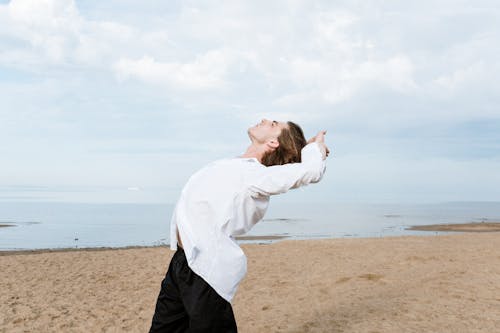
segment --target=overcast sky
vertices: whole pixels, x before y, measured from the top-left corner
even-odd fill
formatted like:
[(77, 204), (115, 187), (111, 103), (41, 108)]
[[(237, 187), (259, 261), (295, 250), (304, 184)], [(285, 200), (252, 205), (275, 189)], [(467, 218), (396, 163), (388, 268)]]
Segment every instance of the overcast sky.
[(0, 197), (0, 201), (39, 200), (105, 202), (174, 202), (187, 178), (208, 161), (242, 154), (249, 143), (246, 129), (264, 118), (299, 122), (308, 137), (326, 128), (328, 145), (332, 151), (323, 182), (288, 194), (290, 201), (430, 202), (472, 200), (500, 200), (500, 4), (496, 1), (149, 1), (0, 0)]

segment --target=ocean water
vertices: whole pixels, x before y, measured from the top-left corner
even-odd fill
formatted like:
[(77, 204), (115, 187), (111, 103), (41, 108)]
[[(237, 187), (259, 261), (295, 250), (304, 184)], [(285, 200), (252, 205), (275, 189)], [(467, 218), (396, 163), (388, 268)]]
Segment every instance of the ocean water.
[[(11, 226), (0, 228), (0, 250), (106, 247), (147, 246), (169, 244), (169, 223), (173, 208), (173, 204), (100, 204), (37, 202), (0, 202), (0, 224)], [(265, 240), (259, 240), (258, 236), (272, 235), (295, 239), (339, 238), (350, 237), (374, 237), (408, 235), (434, 235), (439, 233), (407, 230), (412, 225), (493, 221), (500, 221), (500, 202), (455, 202), (428, 204), (365, 204), (327, 203), (307, 204), (272, 202), (264, 219), (247, 234), (258, 238), (239, 242), (270, 242)]]

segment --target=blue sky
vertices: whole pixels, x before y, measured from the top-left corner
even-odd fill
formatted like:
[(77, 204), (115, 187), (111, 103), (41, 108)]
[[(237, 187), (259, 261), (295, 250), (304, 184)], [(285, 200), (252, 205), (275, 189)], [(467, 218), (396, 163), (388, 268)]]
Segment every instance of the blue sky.
[(325, 128), (332, 153), (323, 182), (286, 195), (289, 201), (434, 202), (472, 200), (500, 201), (500, 43), (500, 5), (493, 1), (360, 1), (183, 1), (111, 1), (19, 0), (0, 2), (0, 156), (0, 201), (33, 200), (103, 202), (174, 202), (190, 174), (211, 160), (242, 154), (249, 143), (245, 130), (263, 118), (294, 121), (301, 124), (308, 137)]

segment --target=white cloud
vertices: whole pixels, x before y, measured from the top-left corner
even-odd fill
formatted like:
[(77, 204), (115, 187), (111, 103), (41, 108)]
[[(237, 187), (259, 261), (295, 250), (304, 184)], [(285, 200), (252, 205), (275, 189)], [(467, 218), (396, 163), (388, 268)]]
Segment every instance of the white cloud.
[(294, 106), (298, 104), (315, 103), (319, 101), (328, 104), (336, 104), (350, 99), (364, 89), (388, 89), (400, 93), (410, 93), (416, 91), (418, 87), (413, 78), (413, 63), (407, 56), (398, 55), (385, 60), (375, 61), (368, 60), (358, 63), (350, 61), (338, 64), (331, 64), (327, 62), (315, 61), (310, 61), (302, 59), (295, 59), (289, 63), (291, 78), (298, 88), (298, 92), (281, 96), (275, 100), (275, 104), (283, 107)]
[[(35, 50), (39, 53), (36, 55), (42, 58), (38, 60), (38, 63), (48, 62), (50, 64), (64, 63), (67, 59), (69, 49), (71, 49), (77, 38), (83, 22), (77, 11), (74, 1), (56, 0), (13, 0), (6, 6), (2, 24), (3, 30), (2, 34), (28, 42), (32, 48), (24, 50), (26, 53)], [(16, 61), (13, 57), (12, 61)]]
[(13, 0), (8, 4), (0, 7), (0, 35), (12, 42), (8, 48), (0, 49), (0, 63), (30, 71), (39, 72), (63, 66), (86, 66), (99, 69), (108, 67), (119, 58), (128, 55), (142, 54), (150, 49), (158, 49), (158, 45), (164, 45), (168, 39), (166, 31), (142, 31), (132, 26), (112, 21), (96, 21), (88, 20), (79, 13), (76, 3), (72, 0)]
[(8, 11), (12, 21), (24, 25), (24, 27), (33, 31), (56, 31), (60, 30), (69, 31), (76, 31), (82, 20), (80, 16), (73, 0), (12, 0), (8, 5)]
[(397, 55), (384, 61), (377, 62), (369, 61), (363, 63), (357, 68), (359, 69), (353, 71), (353, 76), (362, 83), (359, 85), (374, 84), (380, 83), (398, 92), (410, 92), (418, 87), (417, 86), (413, 78), (413, 65), (411, 60), (407, 56), (401, 55)]
[(456, 93), (458, 90), (472, 81), (475, 81), (485, 74), (484, 67), (481, 63), (477, 63), (465, 68), (460, 68), (455, 70), (451, 73), (447, 75), (443, 75), (434, 80), (435, 84), (440, 87), (452, 94)]
[(204, 54), (198, 56), (191, 62), (182, 63), (180, 62), (164, 62), (156, 61), (153, 57), (145, 56), (138, 60), (122, 59), (115, 63), (114, 70), (120, 79), (126, 79), (130, 77), (136, 78), (150, 83), (165, 84), (173, 89), (183, 89), (208, 90), (224, 88), (227, 83), (226, 76), (234, 60), (231, 54), (226, 50), (211, 50)]
[(324, 52), (329, 52), (334, 53), (336, 57), (349, 57), (354, 55), (356, 50), (364, 47), (364, 41), (351, 35), (350, 30), (355, 24), (360, 22), (360, 17), (350, 12), (335, 10), (337, 11), (321, 12), (314, 17), (312, 23), (314, 31), (312, 37), (315, 44), (318, 49)]

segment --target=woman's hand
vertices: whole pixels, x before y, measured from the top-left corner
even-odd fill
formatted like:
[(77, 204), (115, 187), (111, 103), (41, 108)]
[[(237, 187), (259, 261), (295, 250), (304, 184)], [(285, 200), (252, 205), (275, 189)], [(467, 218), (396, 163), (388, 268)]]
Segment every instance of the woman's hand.
[(317, 132), (317, 135), (311, 138), (307, 141), (307, 144), (314, 142), (317, 142), (323, 152), (323, 159), (327, 159), (325, 158), (328, 157), (330, 151), (324, 142), (324, 137), (326, 133), (326, 131), (324, 130)]

